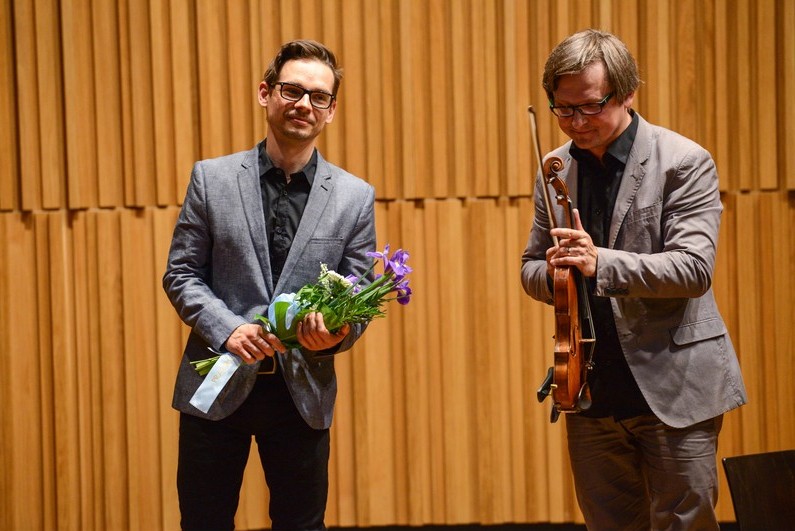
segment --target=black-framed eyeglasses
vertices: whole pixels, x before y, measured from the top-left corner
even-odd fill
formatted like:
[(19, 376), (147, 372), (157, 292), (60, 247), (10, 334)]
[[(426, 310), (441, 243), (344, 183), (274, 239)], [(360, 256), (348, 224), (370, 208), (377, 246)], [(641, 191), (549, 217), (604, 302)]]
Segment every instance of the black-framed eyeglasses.
[(615, 94), (611, 92), (600, 101), (571, 106), (554, 106), (550, 101), (550, 109), (556, 116), (566, 118), (573, 117), (576, 111), (583, 115), (589, 116), (592, 115), (596, 115), (602, 112), (603, 108), (613, 96)]
[(272, 85), (274, 87), (279, 86), (279, 91), (282, 98), (289, 101), (296, 102), (301, 100), (305, 94), (309, 94), (309, 99), (312, 106), (318, 109), (328, 109), (331, 105), (336, 96), (325, 91), (313, 90), (308, 90), (296, 84), (287, 82), (277, 82)]

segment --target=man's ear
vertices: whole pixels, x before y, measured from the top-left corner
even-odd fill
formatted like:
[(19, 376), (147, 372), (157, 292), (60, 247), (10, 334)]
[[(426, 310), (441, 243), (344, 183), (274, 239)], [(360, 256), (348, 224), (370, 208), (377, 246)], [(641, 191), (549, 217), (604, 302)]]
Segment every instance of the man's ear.
[(267, 103), (269, 94), (269, 86), (264, 80), (259, 84), (258, 91), (258, 101), (262, 107), (267, 107)]

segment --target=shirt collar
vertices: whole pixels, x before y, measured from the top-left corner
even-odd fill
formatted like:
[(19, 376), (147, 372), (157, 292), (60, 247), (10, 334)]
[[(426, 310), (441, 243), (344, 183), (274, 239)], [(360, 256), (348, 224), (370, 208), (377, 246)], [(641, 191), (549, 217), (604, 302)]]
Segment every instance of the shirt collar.
[[(611, 144), (606, 151), (606, 155), (609, 155), (623, 166), (627, 163), (631, 149), (635, 139), (639, 123), (639, 119), (637, 113), (630, 109), (629, 111), (632, 117), (631, 123)], [(581, 149), (572, 143), (569, 151), (572, 157), (581, 162), (589, 159), (597, 160), (589, 151)], [(607, 160), (603, 161), (607, 164)]]
[[(291, 174), (291, 180), (299, 178), (302, 176), (305, 177), (310, 186), (313, 184), (314, 177), (316, 173), (318, 158), (318, 152), (315, 147), (307, 164), (298, 172)], [(276, 168), (272, 161), (265, 150), (267, 138), (260, 143), (259, 151), (260, 169), (260, 177), (267, 176), (272, 169)]]

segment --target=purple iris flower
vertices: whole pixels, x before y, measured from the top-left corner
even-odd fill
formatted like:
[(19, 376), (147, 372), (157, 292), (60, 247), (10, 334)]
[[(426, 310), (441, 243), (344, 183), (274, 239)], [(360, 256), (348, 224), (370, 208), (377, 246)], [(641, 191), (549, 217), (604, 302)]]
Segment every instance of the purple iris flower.
[(359, 277), (355, 275), (350, 274), (345, 277), (346, 281), (347, 279), (353, 286), (352, 293), (355, 294), (361, 291), (362, 287), (361, 285), (356, 283), (359, 281)]
[(409, 257), (409, 253), (399, 248), (392, 256), (385, 268), (385, 274), (390, 271), (394, 274), (396, 282), (400, 282), (405, 276), (412, 272), (412, 268), (405, 263)]
[(405, 305), (409, 303), (412, 292), (411, 288), (408, 285), (408, 279), (405, 279), (399, 283), (395, 286), (395, 290), (398, 293), (397, 300), (401, 305)]
[(372, 251), (366, 253), (366, 256), (378, 259), (383, 260), (385, 271), (387, 267), (389, 260), (388, 255), (390, 247), (387, 243), (383, 252)]

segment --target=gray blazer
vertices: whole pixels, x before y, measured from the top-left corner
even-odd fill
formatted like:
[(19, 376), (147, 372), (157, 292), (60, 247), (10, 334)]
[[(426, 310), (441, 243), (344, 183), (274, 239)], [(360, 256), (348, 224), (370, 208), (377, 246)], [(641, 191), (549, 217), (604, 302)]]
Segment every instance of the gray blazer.
[[(277, 285), (273, 285), (260, 184), (259, 155), (257, 146), (251, 150), (196, 163), (173, 235), (163, 286), (180, 317), (191, 328), (178, 373), (173, 398), (173, 407), (186, 413), (214, 420), (226, 417), (238, 408), (253, 388), (259, 364), (241, 365), (206, 415), (188, 403), (204, 377), (197, 374), (188, 361), (212, 357), (206, 346), (220, 350), (231, 333), (240, 325), (253, 322), (256, 314), (265, 315), (270, 302), (277, 294), (294, 292), (304, 285), (317, 280), (321, 262), (342, 275), (364, 273), (373, 261), (365, 253), (375, 250), (374, 191), (372, 186), (324, 160), (319, 154), (316, 173), (302, 218)], [(333, 356), (318, 356), (302, 350), (277, 356), (280, 369), (296, 405), (307, 424), (316, 429), (327, 429), (331, 423), (336, 393), (336, 381)], [(337, 353), (349, 349), (364, 331), (364, 326), (357, 324), (339, 346)]]
[[(640, 389), (652, 410), (664, 423), (673, 427), (685, 427), (716, 416), (745, 403), (747, 398), (737, 358), (711, 289), (722, 205), (719, 194), (717, 172), (710, 154), (697, 144), (671, 131), (650, 124), (640, 116), (640, 123), (621, 182), (610, 226), (608, 247), (598, 249), (595, 296), (609, 296), (623, 353)], [(538, 180), (535, 192), (535, 216), (528, 243), (523, 255), (521, 276), (524, 289), (532, 298), (553, 304), (547, 281), (545, 251), (553, 244), (548, 232), (549, 224), (543, 201), (542, 182)], [(549, 154), (563, 158), (565, 167), (560, 176), (567, 183), (573, 203), (577, 204), (577, 162), (569, 154), (570, 142)], [(562, 220), (562, 208), (555, 204), (556, 220)]]

